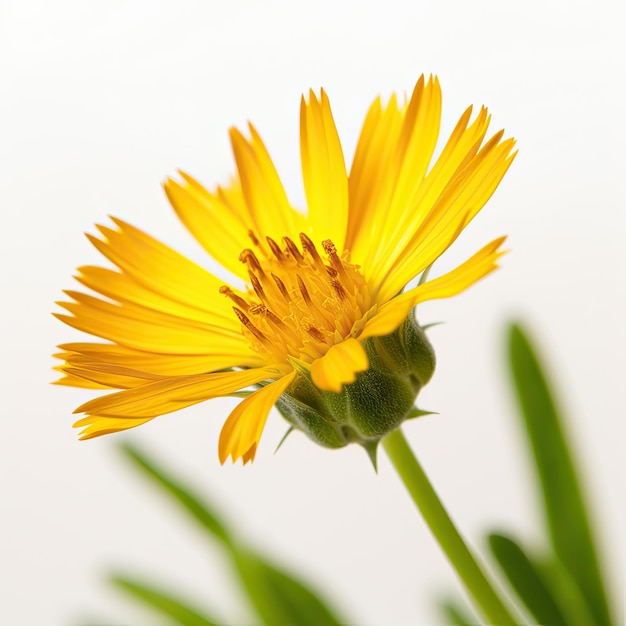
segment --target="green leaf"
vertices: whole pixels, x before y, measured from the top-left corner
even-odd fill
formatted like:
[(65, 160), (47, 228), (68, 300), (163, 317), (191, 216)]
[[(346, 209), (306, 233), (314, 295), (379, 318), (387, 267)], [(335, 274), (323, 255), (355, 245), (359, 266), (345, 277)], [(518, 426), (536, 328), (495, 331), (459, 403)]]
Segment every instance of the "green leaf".
[(443, 600), (439, 602), (439, 609), (443, 619), (447, 625), (462, 626), (472, 626), (479, 623), (478, 619), (472, 616), (470, 612), (467, 609), (463, 608), (460, 602), (453, 600)]
[(144, 471), (172, 497), (205, 529), (227, 546), (233, 544), (233, 539), (224, 522), (220, 520), (217, 514), (201, 501), (200, 497), (195, 495), (190, 488), (168, 476), (165, 471), (130, 444), (122, 444), (121, 450)]
[(240, 579), (247, 592), (251, 603), (262, 622), (268, 626), (339, 626), (341, 623), (321, 600), (309, 589), (291, 575), (252, 552), (240, 552), (236, 559), (236, 565)]
[(145, 454), (128, 445), (123, 445), (122, 450), (178, 503), (194, 519), (215, 538), (218, 539), (230, 558), (239, 578), (240, 585), (261, 620), (269, 626), (335, 626), (346, 622), (341, 622), (321, 599), (293, 574), (264, 558), (256, 550), (248, 548), (235, 539), (235, 535), (219, 517), (208, 502), (196, 495), (180, 481), (170, 476)]
[(553, 557), (536, 563), (541, 572), (543, 578), (550, 586), (562, 612), (566, 617), (566, 623), (578, 626), (594, 626), (597, 622), (590, 613), (590, 609), (585, 598), (569, 572), (557, 557)]
[(609, 625), (611, 621), (606, 593), (601, 574), (588, 516), (575, 464), (560, 417), (542, 367), (531, 344), (520, 326), (512, 325), (509, 331), (508, 343), (511, 371), (526, 430), (534, 457), (538, 479), (541, 486), (548, 528), (554, 552), (568, 570), (589, 605), (590, 612), (598, 625)]
[(562, 613), (550, 590), (546, 585), (540, 572), (535, 565), (519, 545), (512, 539), (504, 535), (492, 533), (488, 538), (490, 547), (492, 552), (516, 593), (536, 619), (537, 623), (553, 626), (568, 626), (569, 622)]
[(121, 575), (112, 576), (111, 581), (114, 585), (142, 603), (163, 615), (169, 617), (173, 623), (182, 626), (217, 626), (218, 622), (208, 617), (198, 609), (190, 606), (168, 592), (144, 582)]

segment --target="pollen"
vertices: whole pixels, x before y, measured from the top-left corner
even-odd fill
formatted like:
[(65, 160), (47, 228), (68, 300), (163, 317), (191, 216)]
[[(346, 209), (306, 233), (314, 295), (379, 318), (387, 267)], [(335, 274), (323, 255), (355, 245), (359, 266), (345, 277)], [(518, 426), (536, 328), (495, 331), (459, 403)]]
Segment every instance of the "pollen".
[(289, 238), (284, 236), (281, 246), (268, 236), (264, 246), (254, 232), (250, 231), (249, 236), (253, 246), (242, 251), (238, 259), (247, 267), (249, 282), (245, 293), (238, 293), (224, 285), (219, 291), (232, 300), (234, 313), (242, 324), (241, 331), (248, 339), (254, 349), (270, 362), (287, 363), (293, 358), (309, 363), (326, 354), (333, 345), (358, 334), (359, 323), (374, 305), (360, 267), (349, 263), (345, 254), (340, 257), (332, 240), (324, 240), (321, 245), (323, 252), (319, 252), (313, 241), (304, 233), (300, 233), (300, 247)]

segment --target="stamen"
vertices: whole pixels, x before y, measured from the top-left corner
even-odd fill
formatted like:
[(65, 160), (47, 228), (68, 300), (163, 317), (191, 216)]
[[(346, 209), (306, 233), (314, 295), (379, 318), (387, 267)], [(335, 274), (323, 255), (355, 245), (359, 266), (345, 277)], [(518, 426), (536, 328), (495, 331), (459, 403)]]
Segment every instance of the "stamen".
[(325, 267), (326, 271), (329, 278), (329, 282), (341, 300), (345, 300), (347, 295), (345, 290), (339, 278), (339, 274), (335, 269), (330, 267)]
[(248, 311), (249, 307), (248, 303), (241, 297), (234, 292), (228, 285), (224, 285), (220, 287), (219, 292), (228, 297), (236, 304), (242, 309)]
[(279, 277), (272, 273), (271, 276), (276, 284), (281, 294), (287, 302), (291, 302), (291, 298), (284, 283)]
[(259, 241), (254, 232), (250, 229), (247, 233), (253, 244), (254, 245), (258, 247), (260, 242)]
[(301, 264), (304, 258), (293, 241), (288, 237), (283, 237), (283, 240), (288, 250), (292, 255), (298, 264)]
[(322, 343), (324, 342), (324, 337), (322, 333), (316, 328), (312, 326), (307, 329), (307, 333), (314, 339), (319, 342)]
[(240, 255), (239, 260), (243, 263), (248, 265), (249, 269), (253, 270), (260, 275), (264, 275), (264, 273), (260, 263), (258, 259), (252, 250), (248, 249), (244, 249)]
[(312, 299), (308, 290), (302, 278), (298, 275), (297, 278), (298, 286), (305, 305), (312, 316), (319, 322), (328, 327), (329, 330), (336, 325), (336, 321), (334, 312), (326, 309), (323, 301), (320, 300), (319, 304)]
[(322, 241), (322, 246), (327, 255), (332, 258), (332, 257), (336, 257), (338, 258), (335, 245), (334, 246), (333, 242), (329, 239)]
[(245, 314), (241, 310), (236, 307), (232, 307), (235, 313), (240, 321), (254, 336), (256, 338), (267, 347), (271, 347), (271, 344), (265, 336), (256, 328)]
[(279, 262), (284, 258), (283, 252), (275, 241), (269, 237), (266, 237), (267, 242), (271, 250)]
[(322, 245), (330, 261), (332, 266), (338, 271), (342, 278), (346, 279), (347, 277), (343, 264), (337, 253), (336, 248), (332, 241), (329, 239), (322, 241)]
[(284, 344), (288, 351), (299, 352), (299, 348), (301, 339), (293, 330), (271, 311), (267, 308), (266, 313), (266, 320), (275, 333), (274, 338), (279, 339), (279, 343)]
[(231, 299), (243, 333), (256, 351), (271, 362), (287, 363), (290, 355), (310, 362), (321, 355), (340, 337), (353, 336), (355, 325), (372, 306), (368, 289), (359, 268), (340, 255), (338, 250), (330, 239), (323, 240), (319, 250), (306, 233), (300, 233), (300, 242), (296, 243), (288, 237), (276, 240), (251, 230), (247, 232), (253, 247), (242, 251), (240, 258), (247, 268), (249, 279), (245, 294), (224, 284), (219, 291)]
[(250, 271), (249, 274), (252, 285), (255, 292), (259, 298), (265, 301), (266, 297), (264, 290), (258, 278), (254, 273)]
[(323, 266), (323, 262), (316, 249), (314, 244), (310, 238), (304, 233), (300, 233), (300, 237), (303, 249), (307, 251), (310, 255), (314, 261), (317, 266)]
[(266, 308), (266, 316), (268, 320), (277, 326), (281, 328), (286, 329), (287, 327), (283, 321), (270, 310)]
[(309, 293), (303, 281), (299, 275), (297, 275), (297, 280), (298, 286), (303, 298), (307, 304), (311, 304), (311, 298)]

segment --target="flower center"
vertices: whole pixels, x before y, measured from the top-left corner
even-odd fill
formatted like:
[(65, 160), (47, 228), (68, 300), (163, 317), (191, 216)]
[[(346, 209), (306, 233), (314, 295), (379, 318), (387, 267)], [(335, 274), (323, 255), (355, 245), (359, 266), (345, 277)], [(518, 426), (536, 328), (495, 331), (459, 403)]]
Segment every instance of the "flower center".
[(248, 338), (254, 348), (271, 362), (287, 363), (290, 356), (309, 363), (322, 356), (335, 344), (350, 336), (357, 337), (365, 321), (364, 316), (372, 305), (368, 288), (358, 266), (353, 265), (338, 255), (335, 245), (329, 240), (322, 241), (324, 260), (308, 236), (300, 233), (301, 251), (289, 237), (283, 237), (284, 248), (280, 247), (273, 239), (266, 237), (268, 248), (264, 248), (251, 230), (249, 234), (256, 250), (244, 249), (239, 258), (247, 267), (250, 281), (244, 298), (227, 286), (222, 286), (220, 292), (228, 296), (236, 305), (232, 308), (242, 324), (242, 331)]

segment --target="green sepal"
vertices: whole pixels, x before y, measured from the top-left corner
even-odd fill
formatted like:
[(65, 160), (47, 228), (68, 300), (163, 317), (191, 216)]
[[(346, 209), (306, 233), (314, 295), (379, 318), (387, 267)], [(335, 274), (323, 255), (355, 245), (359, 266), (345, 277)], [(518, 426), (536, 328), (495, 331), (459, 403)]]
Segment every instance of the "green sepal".
[(279, 442), (275, 449), (274, 453), (278, 452), (278, 451), (286, 440), (289, 435), (293, 432), (294, 428), (294, 427), (290, 426), (284, 435)]
[(237, 392), (232, 392), (228, 394), (226, 394), (226, 396), (231, 397), (244, 399), (251, 395), (255, 391), (239, 391)]
[(344, 385), (340, 393), (321, 390), (313, 382), (308, 364), (294, 359), (290, 360), (298, 375), (276, 403), (278, 409), (292, 427), (302, 431), (311, 439), (324, 447), (339, 448), (351, 443), (357, 443), (365, 448), (376, 468), (375, 455), (376, 445), (385, 435), (399, 427), (403, 421), (430, 413), (414, 408), (415, 400), (420, 390), (431, 378), (435, 365), (434, 350), (412, 312), (397, 330), (386, 336), (367, 338), (361, 342), (368, 358), (369, 368), (357, 374), (355, 382)]
[(362, 446), (366, 452), (369, 458), (372, 463), (374, 470), (377, 474), (378, 470), (377, 465), (377, 459), (378, 443), (380, 443), (376, 441), (374, 442), (369, 442), (362, 444)]
[(406, 417), (407, 420), (421, 417), (429, 415), (438, 415), (438, 412), (424, 410), (414, 407), (409, 413)]

